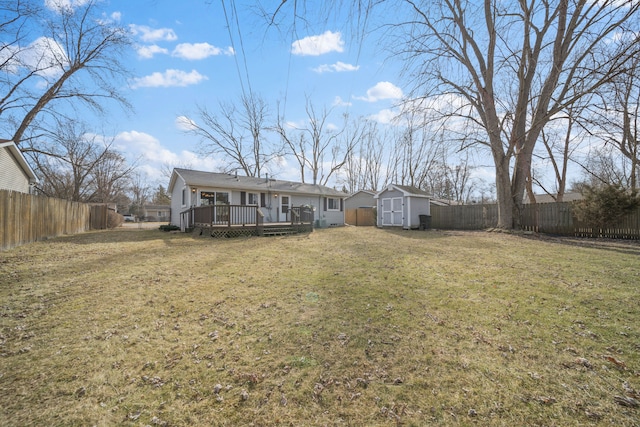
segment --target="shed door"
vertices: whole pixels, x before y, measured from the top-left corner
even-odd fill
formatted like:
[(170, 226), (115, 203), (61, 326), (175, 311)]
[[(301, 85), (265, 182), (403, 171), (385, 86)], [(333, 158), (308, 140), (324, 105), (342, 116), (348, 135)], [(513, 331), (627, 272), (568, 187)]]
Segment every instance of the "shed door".
[(402, 226), (402, 219), (403, 215), (402, 208), (402, 197), (398, 198), (388, 198), (382, 199), (382, 226)]

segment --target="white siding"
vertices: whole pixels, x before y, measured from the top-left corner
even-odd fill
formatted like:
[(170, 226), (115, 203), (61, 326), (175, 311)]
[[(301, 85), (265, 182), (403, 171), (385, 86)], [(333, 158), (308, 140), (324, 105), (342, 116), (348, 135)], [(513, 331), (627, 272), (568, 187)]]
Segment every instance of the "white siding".
[(8, 148), (2, 147), (0, 150), (0, 189), (4, 189), (28, 193), (30, 192), (29, 179), (28, 175), (24, 172)]
[(186, 199), (187, 197), (187, 204), (185, 205), (182, 204), (182, 193), (184, 188), (185, 193), (189, 192), (186, 186), (184, 181), (181, 177), (177, 177), (176, 182), (173, 188), (171, 195), (171, 212), (170, 223), (173, 225), (180, 226), (180, 213), (188, 208), (188, 204), (189, 194), (185, 194)]

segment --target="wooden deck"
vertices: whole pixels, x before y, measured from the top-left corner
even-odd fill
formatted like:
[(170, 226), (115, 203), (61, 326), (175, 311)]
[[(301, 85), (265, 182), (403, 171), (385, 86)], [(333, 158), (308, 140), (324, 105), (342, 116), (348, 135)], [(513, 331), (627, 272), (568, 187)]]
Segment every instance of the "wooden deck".
[(273, 236), (313, 232), (313, 211), (307, 207), (292, 207), (289, 212), (290, 222), (264, 223), (264, 216), (258, 206), (231, 205), (218, 205), (211, 206), (193, 207), (181, 213), (181, 228), (186, 232), (190, 232), (195, 236), (222, 238), (249, 236)]
[(194, 236), (199, 237), (230, 238), (248, 236), (259, 236), (263, 237), (289, 235), (304, 233), (309, 233), (313, 231), (313, 224), (307, 224), (270, 223), (261, 226), (247, 225), (219, 226), (199, 225), (195, 225), (191, 232)]

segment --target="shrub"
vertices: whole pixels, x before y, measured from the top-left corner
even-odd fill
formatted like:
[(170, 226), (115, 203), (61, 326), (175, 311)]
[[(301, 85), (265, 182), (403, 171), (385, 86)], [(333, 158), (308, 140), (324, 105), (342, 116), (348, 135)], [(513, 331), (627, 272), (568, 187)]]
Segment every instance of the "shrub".
[(180, 227), (176, 226), (177, 225), (166, 224), (164, 225), (160, 225), (159, 228), (162, 231), (173, 231), (180, 230)]
[(640, 206), (640, 199), (635, 191), (631, 192), (618, 184), (612, 184), (599, 187), (589, 186), (585, 186), (582, 191), (584, 199), (574, 202), (574, 211), (577, 219), (591, 227), (598, 228), (605, 228), (606, 226), (614, 224), (630, 212)]
[(107, 228), (112, 229), (119, 227), (124, 221), (124, 217), (116, 212), (111, 210), (108, 211), (107, 220)]

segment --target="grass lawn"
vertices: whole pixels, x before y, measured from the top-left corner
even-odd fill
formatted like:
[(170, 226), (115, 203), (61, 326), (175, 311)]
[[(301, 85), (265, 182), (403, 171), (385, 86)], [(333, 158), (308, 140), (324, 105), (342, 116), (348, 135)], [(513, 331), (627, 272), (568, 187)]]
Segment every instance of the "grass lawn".
[(553, 240), (486, 232), (388, 231), (372, 228), (349, 227), (316, 231), (308, 235), (270, 238), (206, 239), (152, 230), (125, 229), (68, 236), (0, 252), (0, 426), (83, 425), (179, 426), (212, 425), (344, 425), (357, 426), (396, 425), (559, 425), (640, 425), (640, 345), (640, 244), (629, 243)]

